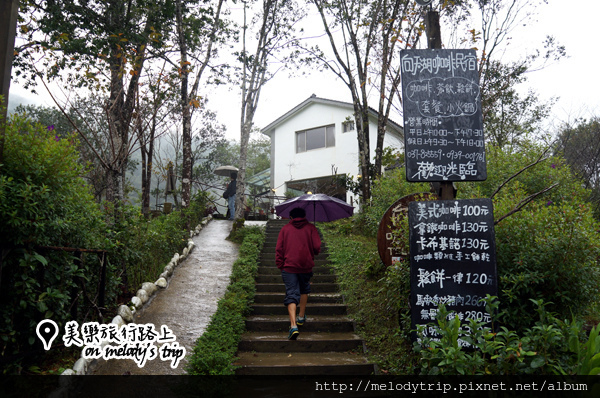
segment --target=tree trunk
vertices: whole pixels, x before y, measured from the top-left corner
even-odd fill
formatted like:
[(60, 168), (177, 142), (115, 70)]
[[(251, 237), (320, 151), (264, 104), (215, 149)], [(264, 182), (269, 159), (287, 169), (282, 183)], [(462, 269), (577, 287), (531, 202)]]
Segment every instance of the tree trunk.
[(153, 152), (154, 139), (156, 126), (156, 115), (154, 112), (152, 119), (152, 126), (148, 136), (144, 136), (142, 124), (140, 119), (137, 128), (138, 140), (140, 144), (140, 151), (142, 159), (142, 212), (146, 215), (149, 213), (152, 170)]
[(368, 205), (371, 195), (370, 181), (371, 167), (370, 154), (369, 131), (368, 108), (366, 109), (360, 106), (355, 105), (355, 109), (359, 112), (359, 116), (357, 126), (357, 135), (359, 155), (359, 162), (362, 178), (361, 188), (362, 194), (362, 205)]
[(143, 201), (143, 206), (149, 209), (150, 205), (151, 182), (153, 161), (154, 141), (155, 134), (156, 128), (156, 115), (154, 115), (153, 124), (149, 141), (149, 147), (147, 153), (147, 167), (145, 171), (143, 169), (143, 173), (145, 173), (147, 187), (145, 188), (146, 196)]
[[(236, 189), (235, 218), (237, 220), (244, 219), (245, 211), (245, 184), (248, 144), (253, 121), (254, 113), (254, 109), (250, 109), (245, 112), (246, 115), (245, 120), (242, 120), (240, 146), (240, 153), (239, 168)], [(246, 109), (253, 107), (251, 106), (247, 106)]]
[(187, 54), (187, 46), (183, 21), (183, 5), (181, 0), (178, 0), (176, 14), (178, 39), (179, 43), (181, 60), (180, 63), (180, 75), (181, 81), (180, 98), (182, 110), (183, 127), (182, 136), (183, 157), (182, 166), (182, 200), (181, 204), (183, 208), (188, 207), (191, 199), (192, 160), (192, 148), (191, 117), (189, 95), (188, 91), (189, 65)]
[(2, 168), (5, 136), (5, 129), (7, 116), (6, 109), (8, 102), (8, 97), (11, 78), (11, 72), (14, 50), (15, 36), (19, 4), (19, 0), (4, 0), (0, 6), (3, 24), (0, 30), (0, 52), (4, 62), (0, 64), (0, 95), (2, 95), (2, 100), (0, 103), (0, 172)]
[(141, 178), (142, 178), (141, 184), (142, 196), (142, 214), (147, 215), (149, 214), (149, 205), (147, 204), (148, 194), (148, 190), (149, 186), (148, 185), (146, 176), (147, 164), (146, 152), (141, 146), (140, 148), (142, 168), (142, 174)]
[[(107, 200), (115, 205), (115, 211), (123, 198), (122, 175), (126, 162), (123, 157), (126, 151), (125, 147), (127, 139), (123, 123), (124, 94), (123, 73), (124, 64), (122, 50), (117, 42), (111, 43), (110, 84), (110, 92), (107, 113), (109, 126), (108, 130), (111, 153), (109, 161), (110, 169), (107, 171), (109, 175), (108, 179)], [(110, 14), (107, 19), (111, 25), (116, 27), (121, 26), (125, 11), (124, 4), (115, 1), (110, 8)]]
[[(113, 186), (107, 190), (107, 200), (115, 204), (115, 209), (119, 209), (119, 205), (124, 199), (124, 182), (130, 148), (129, 137), (129, 130), (136, 101), (135, 100), (138, 88), (138, 84), (146, 54), (146, 41), (151, 33), (152, 25), (148, 18), (145, 22), (144, 34), (135, 51), (136, 55), (131, 72), (131, 76), (126, 93), (124, 81), (125, 65), (126, 60), (123, 49), (117, 40), (111, 43), (110, 80), (110, 92), (107, 113), (109, 121), (109, 139), (111, 151), (111, 158), (109, 162), (109, 173), (120, 174), (119, 182), (112, 175), (112, 181), (108, 184)], [(126, 15), (126, 5), (120, 1), (114, 1), (109, 8), (108, 22), (116, 31), (124, 26), (124, 19)]]

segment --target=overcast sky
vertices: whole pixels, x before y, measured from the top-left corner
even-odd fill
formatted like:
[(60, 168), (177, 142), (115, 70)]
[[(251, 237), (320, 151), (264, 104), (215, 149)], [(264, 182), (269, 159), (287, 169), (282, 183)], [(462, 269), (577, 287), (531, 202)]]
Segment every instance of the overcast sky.
[[(538, 19), (531, 21), (514, 32), (512, 44), (505, 56), (517, 58), (533, 51), (542, 43), (546, 35), (553, 35), (566, 49), (568, 57), (539, 71), (529, 74), (529, 82), (527, 86), (537, 91), (542, 99), (561, 97), (553, 109), (554, 125), (564, 122), (571, 122), (578, 117), (600, 116), (600, 79), (598, 72), (600, 53), (596, 48), (600, 2), (596, 0), (549, 0), (549, 4), (540, 8)], [(263, 88), (261, 99), (254, 123), (259, 128), (265, 126), (315, 93), (319, 97), (351, 102), (348, 89), (330, 73), (317, 73), (304, 77), (291, 79), (284, 70)], [(218, 91), (210, 94), (209, 108), (217, 112), (220, 122), (228, 126), (227, 138), (239, 140), (240, 100), (239, 90), (219, 87)], [(15, 94), (31, 102), (52, 105), (47, 99), (35, 98), (13, 83), (11, 87), (11, 95)], [(392, 119), (402, 122), (399, 114), (392, 115)], [(442, 32), (449, 27), (441, 25)], [(17, 101), (14, 96), (10, 105)]]
[(535, 40), (547, 33), (555, 36), (561, 44), (565, 45), (568, 58), (548, 67), (543, 70), (529, 75), (530, 85), (543, 97), (548, 98), (554, 96), (560, 96), (560, 102), (553, 108), (555, 117), (562, 121), (571, 121), (576, 117), (583, 117), (600, 116), (600, 77), (599, 73), (600, 55), (597, 44), (600, 9), (600, 3), (596, 0), (550, 0), (548, 5), (541, 9), (539, 23), (524, 28), (524, 41), (529, 35)]

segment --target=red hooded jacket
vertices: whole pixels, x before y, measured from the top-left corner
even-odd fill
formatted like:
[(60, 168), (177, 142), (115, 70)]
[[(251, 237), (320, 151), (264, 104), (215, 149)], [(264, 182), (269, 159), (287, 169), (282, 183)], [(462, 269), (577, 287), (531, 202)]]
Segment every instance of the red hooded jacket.
[(291, 273), (311, 273), (314, 265), (314, 256), (320, 252), (321, 245), (321, 241), (316, 227), (308, 222), (306, 218), (294, 218), (282, 228), (279, 234), (276, 249), (276, 264), (279, 269)]

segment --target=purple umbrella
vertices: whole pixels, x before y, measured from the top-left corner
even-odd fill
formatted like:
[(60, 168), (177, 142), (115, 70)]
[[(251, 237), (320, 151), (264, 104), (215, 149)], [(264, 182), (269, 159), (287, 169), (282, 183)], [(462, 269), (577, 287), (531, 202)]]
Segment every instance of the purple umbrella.
[(301, 196), (290, 199), (276, 206), (275, 207), (278, 216), (289, 218), (289, 214), (292, 209), (299, 207), (306, 211), (306, 218), (315, 222), (333, 221), (339, 219), (353, 216), (353, 207), (342, 200), (323, 194), (306, 194)]

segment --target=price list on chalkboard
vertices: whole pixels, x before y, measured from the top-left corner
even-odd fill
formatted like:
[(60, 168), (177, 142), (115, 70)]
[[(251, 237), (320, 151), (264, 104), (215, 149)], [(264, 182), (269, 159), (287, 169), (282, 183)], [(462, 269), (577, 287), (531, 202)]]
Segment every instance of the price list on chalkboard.
[(415, 182), (454, 181), (482, 181), (487, 178), (481, 105), (481, 96), (475, 50), (441, 49), (429, 50), (401, 50), (401, 65), (404, 123), (406, 175), (408, 181)]
[[(463, 324), (468, 323), (467, 319), (490, 322), (490, 316), (485, 309), (485, 303), (480, 300), (488, 294), (497, 296), (497, 280), (493, 212), (492, 200), (488, 199), (472, 199), (466, 200), (426, 201), (409, 203), (409, 223), (411, 298), (411, 314), (413, 327), (435, 323), (439, 304), (444, 304), (449, 311), (449, 316), (458, 316)], [(434, 339), (439, 338), (433, 327), (429, 326), (424, 331), (424, 336)], [(468, 346), (467, 342), (459, 339), (460, 346)]]

